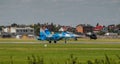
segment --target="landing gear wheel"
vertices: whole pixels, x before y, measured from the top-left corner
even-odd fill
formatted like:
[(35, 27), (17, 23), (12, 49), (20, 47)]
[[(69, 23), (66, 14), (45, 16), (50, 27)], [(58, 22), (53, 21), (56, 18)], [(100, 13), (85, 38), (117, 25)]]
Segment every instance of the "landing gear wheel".
[(54, 41), (54, 43), (57, 43), (57, 41)]
[(49, 41), (50, 44), (52, 41)]

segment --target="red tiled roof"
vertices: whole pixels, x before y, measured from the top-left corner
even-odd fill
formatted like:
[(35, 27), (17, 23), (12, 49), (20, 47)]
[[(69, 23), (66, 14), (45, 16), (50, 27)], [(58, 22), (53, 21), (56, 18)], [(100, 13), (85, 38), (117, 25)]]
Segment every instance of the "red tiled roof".
[(98, 27), (97, 25), (94, 29), (94, 31), (99, 31), (103, 29), (103, 26), (99, 25)]

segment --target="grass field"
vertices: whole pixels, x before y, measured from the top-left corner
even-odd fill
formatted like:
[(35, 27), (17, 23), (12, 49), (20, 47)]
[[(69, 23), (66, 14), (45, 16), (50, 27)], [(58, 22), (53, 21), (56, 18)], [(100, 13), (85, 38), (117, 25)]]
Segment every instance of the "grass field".
[[(103, 59), (105, 58), (105, 54), (106, 54), (110, 57), (109, 58), (115, 59), (115, 61), (119, 61), (119, 60), (116, 56), (116, 55), (120, 56), (120, 44), (87, 44), (89, 43), (85, 44), (80, 44), (76, 43), (78, 44), (71, 43), (73, 44), (66, 43), (68, 44), (60, 43), (55, 44), (41, 43), (29, 43), (31, 44), (23, 43), (1, 43), (0, 46), (0, 64), (28, 64), (28, 58), (31, 57), (35, 56), (36, 57), (42, 57), (44, 61), (44, 64), (65, 64), (65, 63), (68, 59), (68, 57), (69, 59), (71, 54), (73, 54), (75, 58), (76, 57), (78, 58), (77, 60), (82, 63), (85, 64), (87, 64), (88, 59), (89, 60), (94, 61), (96, 59)], [(43, 46), (46, 44), (47, 44), (47, 46)], [(90, 41), (93, 42), (95, 41)], [(98, 40), (97, 42), (99, 42)], [(34, 58), (33, 59), (34, 61)]]

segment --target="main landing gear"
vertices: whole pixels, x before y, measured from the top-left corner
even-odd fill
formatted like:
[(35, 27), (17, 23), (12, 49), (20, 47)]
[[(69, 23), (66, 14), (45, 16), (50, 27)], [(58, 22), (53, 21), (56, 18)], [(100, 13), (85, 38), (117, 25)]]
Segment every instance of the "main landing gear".
[[(49, 41), (49, 43), (52, 43), (52, 41)], [(54, 41), (54, 43), (57, 43), (57, 41)]]
[(52, 41), (49, 41), (50, 44)]

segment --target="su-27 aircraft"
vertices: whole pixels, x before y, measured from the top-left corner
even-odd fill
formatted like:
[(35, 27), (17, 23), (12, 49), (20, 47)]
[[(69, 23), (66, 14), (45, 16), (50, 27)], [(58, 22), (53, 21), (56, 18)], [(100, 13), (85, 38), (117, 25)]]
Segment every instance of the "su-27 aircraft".
[(69, 32), (65, 32), (57, 33), (52, 34), (47, 28), (41, 28), (40, 30), (40, 34), (38, 40), (46, 40), (50, 42), (48, 43), (52, 43), (53, 40), (55, 44), (56, 43), (58, 43), (56, 42), (62, 39), (65, 39), (65, 43), (66, 43), (68, 38), (73, 38), (77, 40), (78, 36), (79, 38), (80, 36)]

